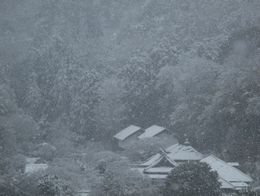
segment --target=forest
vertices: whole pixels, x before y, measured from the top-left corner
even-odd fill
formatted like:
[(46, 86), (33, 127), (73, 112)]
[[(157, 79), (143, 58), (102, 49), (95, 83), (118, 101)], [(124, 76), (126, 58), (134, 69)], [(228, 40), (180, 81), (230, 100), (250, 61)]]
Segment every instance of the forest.
[[(260, 188), (260, 0), (134, 0), (128, 1), (114, 0), (1, 0), (0, 5), (0, 196), (55, 196), (76, 195), (77, 190), (91, 190), (90, 196), (169, 196), (148, 179), (140, 178), (139, 174), (131, 170), (131, 165), (145, 160), (158, 151), (158, 141), (147, 141), (131, 146), (128, 150), (118, 152), (113, 150), (113, 135), (129, 125), (134, 124), (145, 128), (155, 124), (167, 127), (182, 143), (188, 138), (193, 147), (204, 153), (213, 153), (227, 161), (240, 163), (241, 168), (254, 179), (254, 186)], [(39, 157), (41, 163), (48, 164), (48, 169), (28, 175), (24, 174), (27, 158)]]

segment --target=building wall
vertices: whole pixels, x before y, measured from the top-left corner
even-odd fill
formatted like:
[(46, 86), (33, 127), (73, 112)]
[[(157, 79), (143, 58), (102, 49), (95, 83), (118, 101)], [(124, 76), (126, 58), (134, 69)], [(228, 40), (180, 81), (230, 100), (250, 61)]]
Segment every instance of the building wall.
[(120, 148), (125, 149), (130, 145), (136, 141), (137, 142), (139, 140), (138, 137), (141, 133), (142, 135), (142, 131), (137, 131), (136, 133), (130, 136), (124, 140), (123, 141), (119, 141), (118, 144)]
[(161, 147), (166, 148), (177, 143), (178, 143), (178, 142), (177, 138), (173, 135), (172, 135), (167, 132), (164, 132), (160, 134), (155, 136), (155, 138), (157, 138), (163, 146)]

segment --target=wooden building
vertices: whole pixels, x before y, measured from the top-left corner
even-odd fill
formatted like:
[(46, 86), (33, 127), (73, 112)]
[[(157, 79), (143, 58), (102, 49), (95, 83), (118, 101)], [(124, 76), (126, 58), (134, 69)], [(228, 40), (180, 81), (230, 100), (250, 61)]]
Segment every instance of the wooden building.
[(143, 140), (148, 139), (155, 138), (161, 141), (162, 147), (166, 148), (171, 145), (177, 143), (178, 140), (176, 138), (173, 133), (172, 133), (167, 129), (164, 127), (162, 127), (157, 125), (153, 125), (144, 130), (144, 133), (138, 136), (139, 141), (140, 140)]
[(138, 140), (138, 136), (143, 133), (143, 131), (141, 127), (133, 125), (131, 125), (120, 131), (120, 132), (113, 136), (114, 143), (117, 148), (119, 148), (123, 149), (132, 142), (136, 140), (136, 141)]
[[(249, 176), (237, 168), (220, 159), (214, 155), (209, 155), (201, 160), (201, 162), (204, 162), (208, 164), (212, 169), (218, 173), (220, 179), (221, 179), (228, 183), (230, 187), (228, 189), (236, 190), (237, 191), (246, 191), (249, 189), (250, 185), (253, 181), (253, 179)], [(220, 181), (222, 184), (222, 188), (224, 188), (223, 186), (224, 184)]]
[[(203, 158), (203, 154), (200, 153), (191, 146), (189, 145), (183, 145), (178, 143), (168, 147), (165, 151), (166, 154), (167, 152), (167, 157), (171, 160), (177, 163), (182, 163), (194, 161), (199, 161)], [(162, 155), (163, 154), (157, 153), (145, 162), (140, 165), (142, 167), (148, 167), (153, 164), (153, 162), (159, 159)]]
[(193, 162), (204, 162), (208, 164), (212, 169), (218, 173), (219, 177), (219, 181), (221, 184), (221, 189), (225, 192), (236, 192), (236, 191), (240, 192), (247, 191), (250, 187), (250, 185), (253, 181), (251, 177), (241, 171), (237, 168), (213, 155), (206, 156), (202, 154), (186, 143), (185, 145), (179, 144), (175, 144), (167, 148), (166, 150), (156, 154), (143, 163), (139, 165), (138, 170), (145, 176), (153, 179), (159, 181), (164, 181), (170, 173), (177, 166), (184, 163)]

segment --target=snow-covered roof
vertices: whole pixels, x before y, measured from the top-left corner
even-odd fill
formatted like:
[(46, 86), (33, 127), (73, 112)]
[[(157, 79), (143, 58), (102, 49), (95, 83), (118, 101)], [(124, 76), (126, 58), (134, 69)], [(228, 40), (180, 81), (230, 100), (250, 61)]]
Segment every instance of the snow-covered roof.
[[(203, 158), (203, 154), (200, 153), (193, 148), (194, 147), (178, 144), (178, 143), (171, 146), (166, 149), (167, 157), (167, 158), (173, 162), (178, 161), (199, 160), (198, 161), (202, 159)], [(163, 156), (159, 152), (151, 157), (145, 162), (141, 164), (140, 163), (140, 167), (148, 167), (159, 161)]]
[(166, 152), (168, 152), (168, 156), (171, 160), (180, 161), (197, 160), (201, 160), (203, 157), (203, 155), (192, 147), (193, 146), (182, 145), (177, 143), (171, 146), (166, 149)]
[(169, 155), (164, 152), (163, 152), (159, 155), (161, 155), (159, 159), (155, 160), (152, 164), (150, 164), (148, 168), (155, 167), (163, 161), (164, 161), (168, 162), (171, 166), (172, 168), (177, 166), (178, 164), (168, 156)]
[(236, 190), (240, 190), (247, 189), (249, 186), (250, 185), (244, 182), (233, 182), (231, 183), (235, 188)]
[(213, 170), (217, 172), (220, 177), (221, 178), (231, 183), (235, 186), (234, 182), (246, 182), (248, 183), (253, 181), (252, 178), (236, 168), (231, 166), (224, 161), (220, 159), (213, 155), (209, 155), (209, 156), (201, 160), (201, 162), (204, 162), (208, 164), (212, 169)]
[(235, 167), (239, 167), (239, 163), (237, 162), (227, 162), (228, 165)]
[(157, 161), (161, 159), (162, 155), (158, 153), (156, 154), (151, 157), (145, 162), (139, 165), (142, 167), (147, 167), (153, 164)]
[(152, 126), (146, 129), (145, 132), (138, 137), (139, 139), (150, 138), (151, 138), (157, 135), (166, 130), (166, 128), (156, 125), (152, 125)]
[(89, 190), (79, 190), (76, 195), (79, 196), (87, 196), (92, 192)]
[(25, 172), (26, 174), (30, 174), (41, 171), (45, 170), (49, 167), (48, 166), (47, 164), (26, 164), (25, 168)]
[(234, 189), (235, 188), (232, 184), (225, 180), (221, 178), (220, 177), (218, 181), (221, 183), (221, 188), (224, 189)]
[(145, 168), (144, 173), (154, 174), (152, 173), (159, 174), (168, 174), (174, 169), (171, 167), (152, 167), (150, 168), (146, 169)]
[(165, 179), (169, 176), (168, 175), (164, 174), (147, 174), (144, 176), (146, 176), (152, 179)]
[(131, 125), (122, 130), (118, 133), (115, 135), (114, 134), (114, 138), (115, 138), (122, 141), (124, 140), (138, 131), (141, 130), (141, 127), (135, 126), (136, 125)]

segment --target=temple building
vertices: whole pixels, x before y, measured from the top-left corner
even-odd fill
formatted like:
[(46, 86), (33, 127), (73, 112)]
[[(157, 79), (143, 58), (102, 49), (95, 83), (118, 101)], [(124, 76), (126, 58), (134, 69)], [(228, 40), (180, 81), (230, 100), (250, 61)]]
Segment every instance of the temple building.
[(231, 164), (220, 159), (213, 155), (207, 155), (209, 156), (204, 155), (196, 150), (191, 146), (186, 141), (185, 144), (175, 144), (169, 147), (165, 150), (161, 150), (161, 152), (154, 155), (146, 161), (138, 166), (137, 170), (147, 177), (151, 178), (156, 182), (160, 181), (163, 182), (172, 171), (174, 172), (175, 167), (181, 164), (192, 162), (205, 162), (210, 166), (212, 170), (217, 172), (219, 177), (219, 181), (221, 184), (221, 189), (225, 191), (246, 191), (249, 189), (250, 185), (253, 181), (251, 177), (241, 171), (237, 168)]

